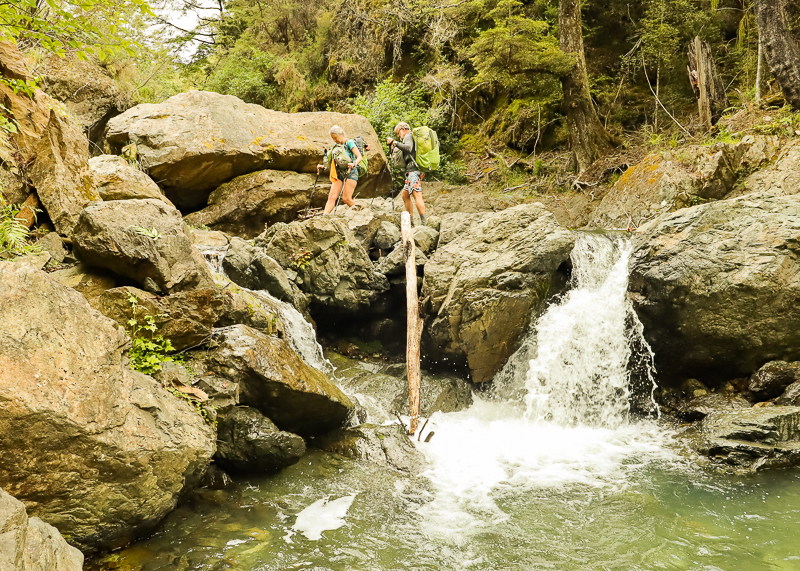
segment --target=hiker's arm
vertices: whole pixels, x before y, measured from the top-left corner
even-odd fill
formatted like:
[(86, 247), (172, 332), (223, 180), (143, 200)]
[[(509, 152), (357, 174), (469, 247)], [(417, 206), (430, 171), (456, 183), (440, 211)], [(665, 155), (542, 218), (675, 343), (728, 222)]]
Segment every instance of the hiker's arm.
[(352, 150), (356, 156), (356, 160), (353, 162), (349, 164), (349, 168), (356, 168), (363, 158), (358, 147), (354, 146)]
[(413, 146), (413, 138), (411, 142), (407, 143), (396, 140), (393, 140), (395, 146), (405, 153), (409, 153), (412, 152)]

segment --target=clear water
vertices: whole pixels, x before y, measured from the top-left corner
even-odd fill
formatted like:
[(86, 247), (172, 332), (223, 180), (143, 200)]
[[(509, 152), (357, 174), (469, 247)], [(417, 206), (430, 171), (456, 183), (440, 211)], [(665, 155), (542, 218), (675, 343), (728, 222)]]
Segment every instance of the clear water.
[[(469, 410), (432, 416), (428, 429), (436, 432), (431, 442), (417, 444), (428, 459), (427, 471), (414, 477), (313, 450), (297, 464), (274, 476), (241, 477), (231, 489), (197, 491), (167, 519), (151, 538), (89, 565), (88, 570), (211, 570), (272, 571), (291, 569), (343, 571), (458, 570), (598, 570), (800, 570), (800, 471), (779, 471), (742, 478), (701, 469), (669, 428), (657, 420), (630, 421), (628, 407), (630, 362), (647, 372), (648, 352), (625, 298), (628, 245), (591, 235), (581, 237), (573, 255), (573, 290), (538, 319), (523, 347), (499, 378), (497, 396), (477, 400)], [(368, 392), (365, 377), (352, 374), (344, 385)], [(381, 399), (373, 399), (369, 406), (379, 407)]]

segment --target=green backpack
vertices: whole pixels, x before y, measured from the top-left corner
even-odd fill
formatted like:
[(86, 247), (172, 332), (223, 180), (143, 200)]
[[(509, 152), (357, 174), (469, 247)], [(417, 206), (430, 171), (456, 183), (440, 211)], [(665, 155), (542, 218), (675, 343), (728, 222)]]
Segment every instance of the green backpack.
[(425, 126), (413, 128), (412, 133), (416, 151), (416, 162), (422, 172), (430, 172), (437, 169), (440, 163), (439, 141), (436, 132)]
[[(357, 159), (354, 153), (350, 152), (345, 145), (335, 144), (332, 149), (331, 153), (338, 174), (344, 176), (347, 171), (347, 165)], [(357, 165), (357, 170), (359, 178), (366, 176), (368, 168), (368, 163), (366, 155), (366, 142), (359, 136), (353, 139), (362, 156), (362, 161)]]

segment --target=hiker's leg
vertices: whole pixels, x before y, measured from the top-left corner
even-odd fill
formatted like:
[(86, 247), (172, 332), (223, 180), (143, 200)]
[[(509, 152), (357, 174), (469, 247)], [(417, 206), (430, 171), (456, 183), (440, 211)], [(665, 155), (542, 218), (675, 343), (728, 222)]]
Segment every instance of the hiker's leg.
[(331, 189), (328, 196), (328, 199), (323, 211), (324, 214), (330, 214), (334, 208), (340, 192), (342, 188), (342, 181), (337, 180), (332, 184)]
[(414, 197), (415, 205), (416, 203), (417, 210), (421, 216), (426, 214), (426, 207), (423, 198), (422, 193), (419, 189), (413, 193)]
[(411, 199), (407, 190), (404, 189), (401, 194), (402, 199), (404, 203), (406, 211), (410, 214), (413, 219), (413, 207)]
[(355, 203), (352, 197), (357, 184), (357, 180), (347, 179), (344, 185), (344, 189), (342, 197), (342, 201), (348, 206), (352, 207)]

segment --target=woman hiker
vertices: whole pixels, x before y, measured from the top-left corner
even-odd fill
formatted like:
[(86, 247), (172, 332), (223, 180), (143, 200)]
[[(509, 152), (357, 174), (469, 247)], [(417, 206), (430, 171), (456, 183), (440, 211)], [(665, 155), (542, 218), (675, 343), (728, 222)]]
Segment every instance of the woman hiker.
[(324, 163), (317, 166), (317, 172), (330, 167), (331, 173), (330, 177), (332, 184), (328, 199), (323, 211), (324, 214), (329, 214), (334, 210), (340, 193), (345, 204), (352, 207), (355, 203), (352, 197), (358, 180), (358, 165), (364, 159), (355, 142), (351, 139), (347, 139), (344, 130), (335, 124), (330, 130), (330, 135), (335, 143), (330, 153), (325, 156)]
[(413, 196), (423, 226), (427, 223), (426, 209), (422, 195), (420, 171), (416, 161), (416, 150), (410, 126), (405, 122), (399, 122), (394, 130), (400, 141), (387, 136), (387, 144), (402, 151), (402, 157), (405, 163), (403, 170), (405, 174), (405, 182), (401, 195), (406, 209), (409, 213), (413, 222), (413, 207), (411, 197)]

